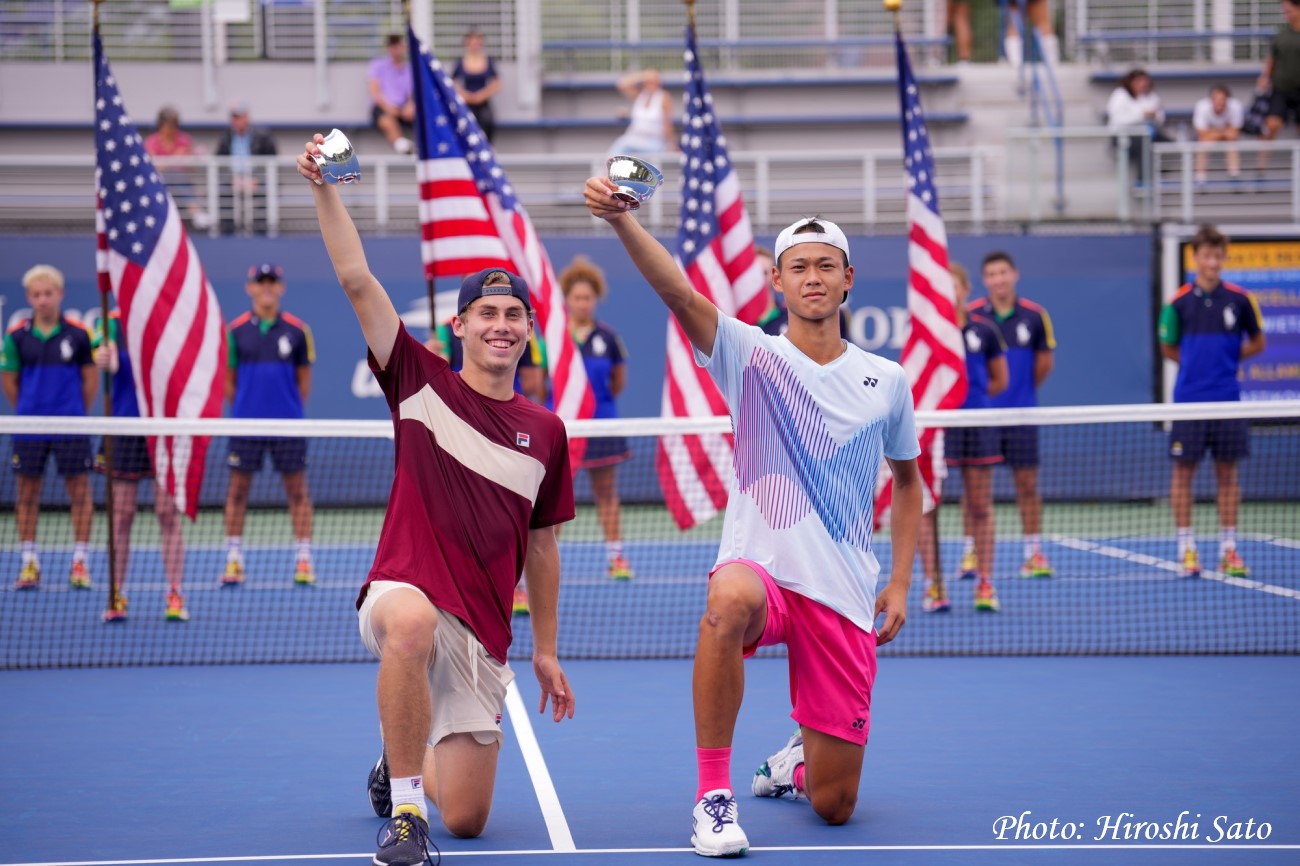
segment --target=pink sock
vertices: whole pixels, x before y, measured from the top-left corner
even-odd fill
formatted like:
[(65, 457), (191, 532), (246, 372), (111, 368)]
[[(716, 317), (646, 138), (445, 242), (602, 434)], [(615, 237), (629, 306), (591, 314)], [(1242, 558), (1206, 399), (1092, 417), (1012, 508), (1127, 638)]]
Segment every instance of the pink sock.
[(731, 747), (710, 749), (697, 748), (698, 781), (697, 802), (707, 792), (719, 789), (731, 790), (730, 771)]
[(801, 791), (805, 790), (805, 764), (799, 764), (795, 769), (793, 773), (793, 781), (797, 789)]

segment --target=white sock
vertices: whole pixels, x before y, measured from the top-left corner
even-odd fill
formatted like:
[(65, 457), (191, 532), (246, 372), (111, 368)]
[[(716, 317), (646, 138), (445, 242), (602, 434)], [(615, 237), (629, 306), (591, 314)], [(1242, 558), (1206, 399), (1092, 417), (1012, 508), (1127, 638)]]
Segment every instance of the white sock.
[(1028, 559), (1041, 552), (1040, 536), (1035, 534), (1033, 535), (1026, 535), (1024, 538), (1024, 557)]
[(297, 559), (311, 562), (312, 558), (312, 543), (310, 538), (301, 538), (297, 540)]
[(226, 540), (227, 550), (227, 558), (228, 562), (233, 561), (243, 564), (244, 560), (242, 552), (242, 539), (238, 536), (227, 536)]
[(1177, 532), (1178, 555), (1181, 557), (1186, 554), (1187, 550), (1196, 550), (1196, 545), (1192, 527), (1178, 527)]
[(975, 549), (975, 542), (973, 536), (963, 536), (963, 557), (973, 553)]
[(73, 551), (73, 563), (79, 562), (84, 563), (86, 559), (88, 546), (87, 542), (81, 541), (75, 541)]
[(21, 541), (21, 551), (22, 561), (24, 565), (30, 562), (39, 562), (37, 551), (37, 546), (35, 541)]
[(390, 777), (392, 808), (392, 815), (396, 815), (399, 805), (416, 805), (422, 817), (427, 814), (421, 775), (412, 777)]
[(1223, 527), (1221, 530), (1220, 553), (1221, 556), (1225, 555), (1230, 551), (1235, 551), (1236, 547), (1236, 531), (1235, 527)]
[(621, 558), (623, 555), (623, 544), (621, 540), (614, 540), (612, 541), (606, 541), (607, 558), (611, 561), (616, 558)]

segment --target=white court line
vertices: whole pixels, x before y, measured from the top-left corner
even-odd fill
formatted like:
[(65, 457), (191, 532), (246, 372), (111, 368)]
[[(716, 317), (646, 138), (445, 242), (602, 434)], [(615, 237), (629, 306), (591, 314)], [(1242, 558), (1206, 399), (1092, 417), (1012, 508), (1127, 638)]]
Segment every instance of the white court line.
[[(1046, 535), (1045, 538), (1065, 547), (1149, 566), (1172, 572), (1177, 575), (1181, 574), (1181, 566), (1174, 562), (1143, 554), (1068, 536)], [(1269, 584), (1246, 578), (1234, 577), (1215, 571), (1207, 569), (1201, 572), (1200, 579), (1217, 581), (1231, 586), (1258, 591), (1273, 595), (1300, 600), (1300, 590)]]
[(1282, 547), (1292, 549), (1300, 549), (1300, 540), (1257, 533), (1246, 533), (1240, 536), (1248, 540), (1271, 544)]
[(516, 684), (513, 680), (507, 689), (506, 708), (522, 753), (540, 805), (554, 851), (569, 853), (576, 852), (576, 847), (556, 791), (529, 719), (528, 713)]
[[(1010, 842), (997, 844), (951, 845), (767, 846), (750, 847), (749, 852), (840, 852), (907, 851), (924, 852), (1054, 850), (1214, 850), (1218, 851), (1231, 850), (1276, 851), (1300, 850), (1300, 844), (1090, 844), (1086, 843), (1026, 844)], [(260, 862), (372, 858), (372, 853), (281, 855), (189, 858), (88, 861), (53, 861), (22, 863), (0, 863), (0, 866), (161, 866), (165, 864)], [(693, 848), (620, 848), (576, 849), (565, 851), (553, 849), (472, 851), (442, 851), (441, 857), (526, 856), (563, 854), (570, 855), (666, 854), (692, 853)]]

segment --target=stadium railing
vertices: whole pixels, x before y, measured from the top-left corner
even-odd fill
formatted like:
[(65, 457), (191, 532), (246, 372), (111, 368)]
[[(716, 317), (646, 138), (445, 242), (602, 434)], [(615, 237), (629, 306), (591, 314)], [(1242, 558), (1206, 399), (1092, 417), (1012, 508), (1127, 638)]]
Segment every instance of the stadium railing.
[[(731, 152), (754, 224), (761, 228), (783, 224), (790, 213), (815, 212), (852, 227), (895, 227), (905, 225), (904, 192), (898, 150)], [(272, 232), (318, 231), (309, 189), (298, 176), (291, 156), (251, 158), (250, 164), (259, 184), (254, 198), (232, 196), (230, 179), (231, 157), (200, 156), (169, 160), (162, 172), (183, 216), (201, 229), (219, 234), (236, 201), (253, 209), (240, 211), (236, 229)], [(12, 156), (0, 162), (0, 227), (10, 231), (81, 232), (94, 222), (92, 156)], [(594, 224), (581, 205), (581, 183), (586, 177), (604, 172), (604, 156), (502, 154), (499, 159), (537, 228), (551, 232), (592, 232)], [(362, 230), (400, 232), (418, 229), (418, 205), (414, 163), (409, 157), (384, 154), (365, 157), (363, 182), (347, 190), (349, 209)], [(940, 148), (936, 153), (945, 218), (952, 224), (976, 228), (997, 217), (994, 161), (997, 150), (984, 148)], [(642, 217), (651, 228), (664, 230), (675, 225), (680, 189), (670, 182), (644, 209)], [(671, 176), (679, 155), (666, 153), (659, 162)]]
[[(945, 614), (922, 613), (923, 569), (915, 564), (907, 626), (883, 652), (894, 655), (1300, 653), (1300, 401), (1211, 404), (1067, 407), (918, 414), (918, 422), (954, 428), (1012, 424), (1039, 428), (1043, 551), (1054, 569), (1051, 579), (1020, 578), (1024, 540), (1009, 471), (993, 468), (996, 554), (988, 569), (1002, 604), (996, 615), (975, 610), (970, 584), (955, 576), (962, 547), (961, 472), (950, 470), (938, 515), (939, 555), (953, 608)], [(35, 589), (15, 589), (20, 562), (11, 473), (0, 478), (0, 668), (369, 660), (357, 636), (353, 600), (372, 563), (392, 477), (392, 426), (386, 422), (22, 418), (0, 417), (0, 454), (20, 435), (150, 435), (199, 435), (209, 438), (198, 519), (183, 526), (186, 551), (183, 586), (191, 621), (180, 623), (164, 620), (165, 575), (150, 486), (142, 486), (122, 592), (130, 599), (126, 621), (104, 623), (108, 583), (104, 478), (91, 479), (96, 507), (88, 558), (93, 589), (70, 588), (67, 575), (74, 552), (64, 489), (51, 469), (45, 482), (37, 542), (43, 577)], [(693, 653), (708, 571), (718, 550), (720, 517), (682, 532), (670, 517), (654, 465), (662, 436), (728, 432), (728, 418), (686, 420), (636, 419), (574, 423), (574, 437), (626, 436), (632, 456), (616, 470), (622, 505), (623, 546), (634, 573), (632, 580), (611, 580), (606, 573), (606, 548), (584, 472), (577, 479), (578, 518), (561, 534), (560, 653), (567, 658), (687, 657)], [(1200, 578), (1184, 576), (1168, 500), (1171, 473), (1169, 421), (1242, 419), (1249, 425), (1251, 455), (1239, 462), (1241, 499), (1236, 537), (1248, 574), (1220, 563), (1214, 471), (1205, 459), (1193, 483), (1193, 521), (1201, 562)], [(295, 545), (280, 481), (269, 470), (254, 477), (242, 546), (247, 576), (240, 586), (223, 587), (227, 436), (307, 437), (309, 489), (316, 506), (313, 544), (316, 584), (294, 585)], [(871, 489), (877, 479), (824, 474), (817, 488)], [(528, 658), (531, 644), (528, 618), (516, 616), (513, 657)], [(889, 529), (880, 529), (871, 546), (888, 573), (891, 551)], [(827, 474), (833, 462), (805, 468)]]

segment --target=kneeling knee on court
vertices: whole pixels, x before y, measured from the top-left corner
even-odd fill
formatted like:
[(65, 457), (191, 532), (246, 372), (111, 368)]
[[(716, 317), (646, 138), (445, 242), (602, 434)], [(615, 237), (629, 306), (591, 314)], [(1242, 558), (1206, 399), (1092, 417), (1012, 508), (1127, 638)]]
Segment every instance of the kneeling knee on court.
[(481, 835), (485, 828), (490, 811), (486, 808), (479, 808), (472, 806), (449, 806), (446, 810), (439, 809), (446, 830), (452, 835), (458, 838), (476, 838)]
[(846, 823), (852, 815), (855, 809), (857, 800), (856, 792), (845, 790), (838, 790), (833, 788), (825, 791), (814, 791), (810, 798), (813, 809), (827, 824), (838, 825)]

